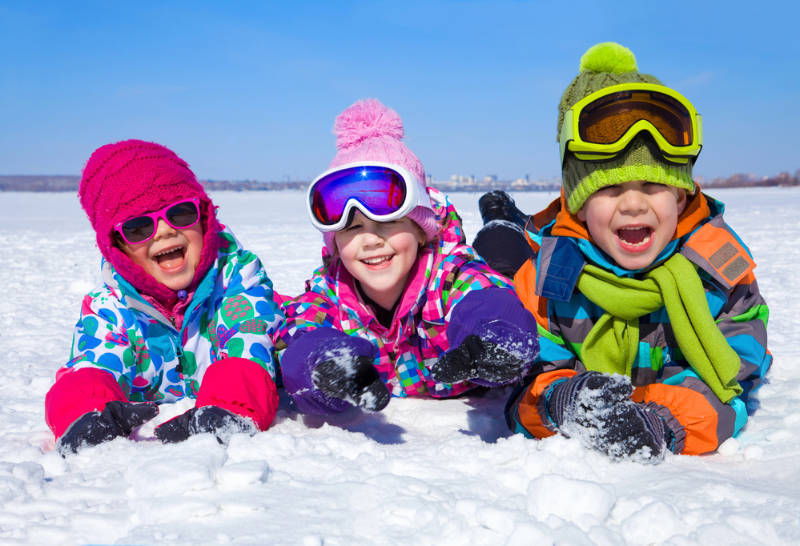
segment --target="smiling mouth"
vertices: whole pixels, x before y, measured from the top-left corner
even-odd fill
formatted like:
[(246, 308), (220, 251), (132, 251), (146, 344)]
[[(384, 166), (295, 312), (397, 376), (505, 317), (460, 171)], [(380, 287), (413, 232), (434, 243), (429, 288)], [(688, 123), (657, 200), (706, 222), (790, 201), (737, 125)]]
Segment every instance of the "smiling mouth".
[(179, 246), (161, 251), (153, 255), (152, 259), (161, 267), (165, 269), (172, 269), (181, 265), (183, 261), (186, 252), (186, 248), (183, 246)]
[(652, 240), (653, 229), (648, 226), (638, 226), (634, 227), (623, 227), (617, 231), (617, 236), (623, 246), (624, 247), (631, 250), (639, 250), (648, 247)]
[(360, 260), (365, 264), (369, 266), (375, 266), (383, 264), (391, 260), (393, 256), (390, 255), (386, 256), (367, 258)]

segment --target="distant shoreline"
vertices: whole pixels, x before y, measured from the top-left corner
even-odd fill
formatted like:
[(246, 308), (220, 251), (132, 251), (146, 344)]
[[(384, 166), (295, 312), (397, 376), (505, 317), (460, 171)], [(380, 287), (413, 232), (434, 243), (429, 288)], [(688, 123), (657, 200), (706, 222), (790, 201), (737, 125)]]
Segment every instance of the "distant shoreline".
[[(485, 181), (469, 180), (429, 180), (428, 183), (445, 192), (476, 192), (498, 190), (517, 192), (560, 191), (560, 181), (530, 181), (523, 179), (508, 181), (490, 179)], [(81, 177), (74, 175), (0, 175), (0, 191), (37, 192), (77, 192)], [(697, 179), (702, 188), (800, 186), (800, 168), (793, 175), (785, 171), (773, 177), (758, 177), (754, 175), (736, 174), (726, 178), (717, 178), (710, 180)], [(200, 180), (207, 191), (267, 191), (306, 190), (309, 181), (273, 181), (267, 182), (248, 180), (238, 181)]]

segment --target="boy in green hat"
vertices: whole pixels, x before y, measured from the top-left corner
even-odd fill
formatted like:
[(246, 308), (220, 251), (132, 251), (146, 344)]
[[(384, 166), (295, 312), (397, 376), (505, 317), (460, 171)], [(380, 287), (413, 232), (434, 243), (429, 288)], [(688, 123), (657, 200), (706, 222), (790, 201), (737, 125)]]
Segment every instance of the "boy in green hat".
[[(748, 401), (771, 365), (766, 330), (768, 311), (752, 272), (755, 265), (747, 248), (722, 218), (723, 204), (699, 192), (692, 178), (692, 167), (702, 145), (701, 119), (689, 101), (651, 76), (639, 73), (633, 53), (617, 43), (601, 43), (589, 49), (581, 60), (581, 71), (562, 95), (558, 119), (563, 181), (561, 198), (526, 222), (524, 232), (535, 256), (520, 267), (515, 276), (516, 291), (538, 322), (541, 349), (538, 372), (513, 394), (506, 411), (511, 428), (531, 437), (544, 438), (559, 432), (580, 438), (585, 445), (613, 457), (659, 462), (665, 451), (687, 454), (710, 453), (741, 430), (748, 418)], [(521, 216), (510, 201), (489, 203), (514, 223)]]

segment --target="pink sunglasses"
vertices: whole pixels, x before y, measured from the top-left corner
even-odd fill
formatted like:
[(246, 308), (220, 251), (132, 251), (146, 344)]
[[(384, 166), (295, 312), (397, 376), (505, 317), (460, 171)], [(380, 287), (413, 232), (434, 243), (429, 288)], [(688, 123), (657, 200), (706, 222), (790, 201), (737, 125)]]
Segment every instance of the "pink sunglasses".
[(163, 219), (168, 225), (175, 229), (183, 229), (194, 226), (200, 219), (199, 197), (177, 201), (157, 211), (137, 216), (116, 224), (114, 228), (122, 237), (127, 244), (139, 244), (151, 239), (155, 234), (159, 219)]

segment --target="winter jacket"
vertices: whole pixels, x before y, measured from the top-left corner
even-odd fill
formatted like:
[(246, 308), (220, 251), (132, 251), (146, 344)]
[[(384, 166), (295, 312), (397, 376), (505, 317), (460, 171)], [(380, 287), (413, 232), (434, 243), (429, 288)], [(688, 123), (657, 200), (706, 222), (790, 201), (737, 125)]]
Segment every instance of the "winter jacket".
[[(748, 249), (723, 219), (723, 205), (698, 191), (689, 201), (679, 220), (676, 235), (655, 261), (659, 264), (679, 252), (695, 266), (702, 282), (711, 315), (730, 346), (741, 359), (737, 379), (743, 393), (725, 403), (716, 396), (681, 353), (664, 307), (639, 318), (639, 343), (631, 374), (634, 401), (654, 404), (668, 428), (668, 446), (674, 453), (697, 454), (713, 452), (722, 442), (738, 433), (747, 421), (750, 396), (760, 385), (773, 360), (767, 346), (768, 308), (760, 293), (753, 273), (754, 263)], [(585, 226), (566, 210), (562, 197), (529, 221), (527, 235), (536, 255), (516, 273), (515, 282), (518, 293), (539, 324), (541, 350), (534, 374), (527, 384), (514, 393), (507, 407), (507, 419), (512, 428), (529, 436), (541, 438), (554, 434), (555, 428), (547, 415), (545, 395), (554, 381), (572, 376), (587, 369), (581, 359), (581, 345), (594, 325), (606, 312), (576, 289), (577, 279), (585, 263), (592, 263), (618, 275), (640, 278), (644, 271), (628, 271), (617, 266), (591, 242)]]
[(457, 395), (475, 387), (476, 383), (467, 381), (451, 384), (436, 381), (428, 370), (442, 354), (493, 321), (504, 320), (535, 340), (535, 321), (513, 292), (510, 280), (493, 271), (466, 245), (460, 218), (447, 198), (435, 189), (428, 188), (441, 229), (438, 237), (422, 248), (409, 274), (407, 283), (388, 327), (382, 325), (360, 295), (355, 281), (336, 257), (327, 257), (323, 251), (325, 265), (317, 269), (306, 283), (306, 292), (282, 304), (286, 319), (277, 332), (274, 346), (281, 351), (280, 363), (284, 385), (302, 411), (322, 414), (343, 410), (348, 404), (327, 397), (312, 385), (311, 374), (317, 364), (320, 344), (333, 341), (341, 331), (350, 336), (352, 353), (372, 358), (378, 374), (395, 397), (418, 396), (447, 397)]
[(273, 300), (272, 285), (257, 256), (243, 249), (228, 229), (220, 232), (221, 244), (216, 261), (195, 290), (178, 329), (105, 261), (101, 264), (103, 284), (84, 297), (79, 320), (75, 327), (70, 361), (57, 373), (57, 380), (46, 397), (46, 419), (57, 438), (80, 416), (90, 411), (99, 410), (110, 400), (173, 402), (186, 397), (198, 400), (197, 405), (215, 405), (253, 419), (263, 431), (269, 426), (277, 407), (277, 392), (274, 384), (275, 368), (270, 336), (283, 316)]

